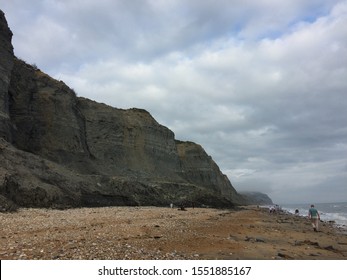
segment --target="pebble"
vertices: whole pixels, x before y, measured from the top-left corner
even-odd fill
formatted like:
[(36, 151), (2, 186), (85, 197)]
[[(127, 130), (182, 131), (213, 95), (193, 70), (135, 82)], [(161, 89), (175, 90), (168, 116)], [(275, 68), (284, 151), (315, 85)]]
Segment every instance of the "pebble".
[[(258, 231), (260, 227), (248, 222), (255, 217), (253, 212), (238, 224), (238, 218), (234, 222), (237, 227), (233, 228), (233, 223), (225, 224), (226, 220), (233, 218), (234, 212), (227, 210), (205, 209), (198, 209), (172, 212), (169, 208), (149, 207), (104, 207), (102, 208), (84, 208), (64, 210), (30, 209), (21, 209), (17, 212), (10, 215), (0, 213), (0, 249), (1, 259), (139, 259), (161, 259), (165, 260), (219, 258), (242, 259), (243, 254), (249, 254), (256, 253), (255, 247), (270, 248), (271, 255), (267, 255), (267, 259), (280, 258), (276, 248), (272, 248), (273, 242), (272, 238), (276, 238), (276, 242), (280, 242), (281, 226), (290, 226), (290, 223), (282, 223), (270, 222), (261, 215), (259, 222), (266, 221), (266, 231)], [(292, 256), (300, 258), (302, 255), (294, 253), (291, 249), (301, 250), (303, 255), (320, 258), (324, 257), (311, 250), (320, 250), (324, 253), (336, 258), (347, 257), (335, 250), (347, 243), (347, 239), (339, 238), (340, 246), (333, 243), (321, 243), (316, 235), (317, 240), (311, 241), (297, 239), (296, 243), (288, 242), (288, 232), (286, 231), (285, 245)], [(302, 229), (295, 226), (295, 230), (301, 234)], [(205, 245), (205, 251), (199, 249), (200, 244)], [(270, 232), (274, 236), (264, 236)], [(324, 246), (317, 248), (316, 243)], [(330, 238), (335, 238), (333, 231)], [(196, 248), (190, 250), (192, 244)]]

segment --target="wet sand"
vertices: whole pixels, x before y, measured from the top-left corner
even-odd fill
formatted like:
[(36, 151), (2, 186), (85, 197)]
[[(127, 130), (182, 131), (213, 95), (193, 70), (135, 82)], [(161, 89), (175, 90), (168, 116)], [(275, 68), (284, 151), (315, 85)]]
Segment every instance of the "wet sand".
[(201, 208), (187, 208), (187, 212), (176, 209), (154, 207), (104, 207), (61, 210), (35, 209), (21, 209), (15, 213), (0, 213), (0, 259), (65, 259), (69, 260), (108, 259), (137, 259), (142, 260), (169, 259), (204, 259), (208, 260), (219, 259), (264, 260), (281, 259), (312, 260), (347, 259), (347, 234), (327, 223), (320, 223), (319, 232), (314, 232), (308, 219), (288, 214), (271, 214), (265, 209), (254, 207), (247, 207), (240, 210), (224, 210)]

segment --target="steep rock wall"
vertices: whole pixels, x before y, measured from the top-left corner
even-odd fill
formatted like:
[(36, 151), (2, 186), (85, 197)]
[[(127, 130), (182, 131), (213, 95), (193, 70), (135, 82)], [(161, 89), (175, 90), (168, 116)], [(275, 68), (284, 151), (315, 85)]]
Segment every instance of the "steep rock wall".
[(0, 136), (10, 141), (10, 122), (8, 108), (8, 89), (10, 81), (14, 58), (13, 53), (13, 48), (11, 42), (12, 37), (12, 33), (8, 26), (4, 13), (0, 9)]
[(91, 153), (97, 162), (104, 163), (101, 165), (109, 167), (104, 172), (114, 175), (135, 175), (144, 179), (148, 178), (173, 176), (172, 180), (177, 180), (180, 178), (174, 174), (180, 170), (180, 163), (177, 152), (173, 132), (167, 128), (159, 124), (155, 120), (147, 111), (139, 109), (132, 109), (126, 110), (118, 109), (83, 98), (79, 98), (78, 104), (79, 108), (85, 119), (86, 135), (86, 141)]
[(20, 60), (15, 59), (11, 79), (9, 90), (9, 110), (11, 121), (13, 126), (12, 135), (12, 142), (17, 148), (37, 154), (49, 159), (65, 164), (88, 160), (89, 152), (86, 143), (84, 125), (84, 118), (77, 105), (77, 99), (75, 93), (62, 82), (56, 81), (44, 73)]
[(215, 192), (231, 201), (233, 201), (241, 204), (245, 202), (243, 197), (238, 194), (230, 182), (226, 175), (221, 172), (218, 166), (210, 156), (205, 151), (202, 146), (192, 142), (188, 142), (176, 141), (178, 153), (180, 158), (183, 172), (182, 175), (187, 181), (197, 185), (202, 186)]
[(222, 174), (217, 165), (201, 146), (191, 142), (176, 141), (173, 132), (160, 124), (147, 112), (141, 109), (121, 110), (80, 97), (61, 81), (54, 80), (36, 67), (14, 57), (11, 42), (12, 34), (2, 13), (0, 13), (0, 155), (0, 195), (22, 206), (53, 207), (103, 206), (110, 205), (167, 205), (172, 202), (177, 203), (195, 202), (197, 206), (202, 204), (217, 207), (230, 207), (243, 201), (238, 195), (226, 176)]

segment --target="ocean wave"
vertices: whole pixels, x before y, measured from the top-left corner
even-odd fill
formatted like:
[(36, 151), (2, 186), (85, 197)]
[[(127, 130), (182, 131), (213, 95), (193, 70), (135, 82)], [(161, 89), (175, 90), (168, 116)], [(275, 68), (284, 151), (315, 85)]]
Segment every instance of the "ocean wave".
[[(346, 227), (347, 229), (347, 203), (336, 203), (338, 204), (332, 203), (334, 204), (321, 204), (316, 207), (320, 214), (321, 220), (326, 222), (330, 222), (333, 221), (337, 226)], [(282, 207), (282, 209), (289, 212), (290, 213), (294, 214), (296, 209), (300, 210), (299, 211), (299, 215), (302, 216), (308, 216), (308, 209), (310, 208), (303, 208), (306, 206), (302, 205), (290, 205)]]

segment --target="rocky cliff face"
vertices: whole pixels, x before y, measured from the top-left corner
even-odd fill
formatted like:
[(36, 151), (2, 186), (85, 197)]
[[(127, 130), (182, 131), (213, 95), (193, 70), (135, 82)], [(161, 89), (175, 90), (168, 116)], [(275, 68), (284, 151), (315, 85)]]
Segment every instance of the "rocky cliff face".
[(177, 154), (173, 131), (157, 123), (147, 111), (139, 109), (121, 110), (97, 103), (84, 98), (78, 98), (78, 107), (85, 120), (85, 139), (91, 155), (98, 166), (104, 166), (108, 169), (103, 168), (97, 172), (115, 175), (133, 175), (142, 178), (166, 178), (169, 176), (175, 180), (179, 180), (178, 172), (180, 172), (180, 162)]
[(1, 31), (0, 60), (0, 140), (0, 195), (22, 206), (63, 207), (121, 205), (167, 205), (171, 203), (192, 203), (217, 207), (229, 207), (246, 201), (237, 193), (226, 176), (222, 174), (217, 165), (201, 146), (194, 143), (176, 141), (173, 132), (161, 125), (145, 110), (138, 109), (122, 110), (79, 97), (61, 81), (56, 81), (38, 69), (14, 57), (11, 42), (12, 33), (8, 28), (4, 17), (1, 12), (0, 25)]
[(67, 162), (76, 156), (88, 154), (88, 149), (85, 139), (84, 119), (78, 108), (76, 94), (62, 82), (58, 82), (34, 67), (28, 65), (22, 61), (15, 59), (10, 82), (9, 93), (9, 111), (12, 127), (12, 143), (17, 147), (22, 150), (28, 151), (59, 162)]
[(11, 42), (12, 37), (12, 33), (8, 26), (3, 12), (0, 9), (0, 137), (10, 140), (10, 122), (8, 108), (8, 91), (13, 63), (14, 56), (13, 55), (13, 48)]
[(235, 189), (234, 189), (226, 175), (221, 172), (218, 166), (213, 160), (205, 151), (201, 146), (197, 144), (192, 142), (188, 142), (176, 141), (178, 154), (181, 162), (182, 170), (182, 175), (187, 181), (200, 186), (203, 186), (213, 192), (218, 193), (219, 196), (232, 200), (239, 201), (239, 196)]

